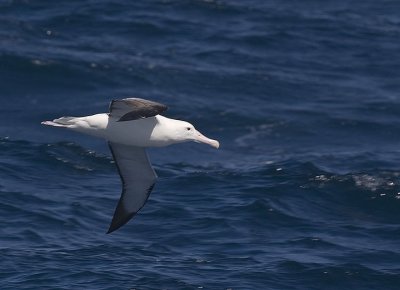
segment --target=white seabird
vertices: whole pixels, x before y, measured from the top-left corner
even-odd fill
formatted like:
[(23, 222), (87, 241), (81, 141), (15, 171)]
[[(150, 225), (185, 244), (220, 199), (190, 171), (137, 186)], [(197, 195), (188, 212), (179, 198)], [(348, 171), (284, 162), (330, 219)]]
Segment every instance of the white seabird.
[(187, 122), (168, 118), (158, 114), (167, 110), (167, 106), (159, 103), (138, 98), (126, 98), (119, 100), (113, 100), (110, 104), (108, 113), (104, 113), (81, 117), (63, 117), (50, 121), (45, 121), (41, 124), (52, 126), (67, 128), (75, 131), (106, 139), (108, 143), (122, 181), (122, 193), (114, 214), (111, 224), (107, 233), (111, 233), (125, 224), (144, 206), (154, 186), (157, 176), (150, 163), (145, 148), (150, 147), (160, 147), (182, 142), (191, 141), (204, 143), (219, 148), (219, 142), (206, 137), (196, 130), (193, 125)]

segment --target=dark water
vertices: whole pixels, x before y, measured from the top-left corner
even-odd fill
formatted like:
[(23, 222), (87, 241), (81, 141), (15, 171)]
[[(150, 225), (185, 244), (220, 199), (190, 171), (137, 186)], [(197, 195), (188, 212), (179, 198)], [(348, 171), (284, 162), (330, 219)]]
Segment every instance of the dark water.
[[(0, 289), (399, 289), (400, 280), (400, 3), (396, 1), (211, 1), (105, 1), (6, 1), (0, 1), (0, 241)], [(185, 144), (149, 151), (160, 178), (147, 205), (128, 225), (111, 235), (106, 234), (120, 191), (120, 181), (105, 142), (63, 130), (41, 127), (40, 121), (67, 115), (86, 115), (106, 111), (109, 100), (127, 96), (149, 98), (169, 105), (167, 116), (191, 121), (203, 133), (222, 142), (220, 151), (197, 144)]]

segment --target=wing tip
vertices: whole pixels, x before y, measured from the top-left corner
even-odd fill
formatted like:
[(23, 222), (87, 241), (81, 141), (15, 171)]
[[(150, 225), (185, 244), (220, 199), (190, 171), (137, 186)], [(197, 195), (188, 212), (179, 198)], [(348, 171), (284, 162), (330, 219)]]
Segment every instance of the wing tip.
[(155, 183), (153, 183), (148, 190), (146, 199), (139, 209), (135, 212), (129, 213), (125, 210), (123, 203), (122, 198), (120, 199), (116, 208), (109, 228), (106, 234), (109, 234), (117, 230), (123, 226), (131, 220), (143, 207), (147, 201), (151, 192), (154, 187)]
[(122, 200), (120, 200), (117, 206), (109, 228), (107, 232), (107, 234), (109, 234), (115, 231), (127, 223), (136, 213), (137, 212), (129, 213), (128, 213), (124, 208)]
[(117, 216), (114, 216), (113, 220), (112, 221), (106, 234), (109, 234), (117, 230), (127, 223), (135, 214), (135, 213), (131, 215), (130, 215), (122, 220)]
[(111, 224), (107, 232), (106, 233), (106, 234), (110, 234), (119, 228), (120, 227), (113, 227)]

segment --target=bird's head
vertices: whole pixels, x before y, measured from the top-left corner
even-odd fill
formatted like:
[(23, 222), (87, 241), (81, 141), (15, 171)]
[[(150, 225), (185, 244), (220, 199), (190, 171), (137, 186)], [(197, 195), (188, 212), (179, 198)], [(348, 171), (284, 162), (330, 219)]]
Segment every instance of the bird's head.
[(194, 142), (207, 144), (215, 148), (219, 148), (219, 142), (216, 140), (211, 139), (205, 136), (195, 129), (193, 125), (188, 122), (182, 121), (177, 121), (179, 122), (175, 128), (175, 132), (177, 137), (181, 142), (190, 141), (194, 141)]

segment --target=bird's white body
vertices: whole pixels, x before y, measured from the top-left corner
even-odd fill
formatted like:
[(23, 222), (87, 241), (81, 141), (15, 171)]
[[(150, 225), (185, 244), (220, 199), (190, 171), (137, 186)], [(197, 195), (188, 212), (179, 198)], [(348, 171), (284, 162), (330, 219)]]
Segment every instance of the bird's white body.
[(68, 124), (67, 128), (97, 137), (103, 138), (109, 141), (121, 144), (140, 147), (159, 147), (168, 145), (179, 142), (174, 131), (174, 125), (184, 121), (175, 120), (159, 115), (152, 117), (140, 119), (129, 122), (119, 122), (113, 118), (109, 118), (108, 114), (104, 113), (88, 116), (75, 118), (68, 120)]
[(218, 142), (204, 136), (200, 133), (188, 122), (173, 119), (158, 115), (152, 117), (140, 119), (128, 122), (121, 122), (114, 118), (110, 118), (109, 114), (105, 113), (81, 117), (70, 117), (57, 119), (50, 121), (43, 122), (43, 124), (67, 128), (75, 131), (97, 137), (103, 138), (111, 142), (132, 146), (141, 147), (160, 147), (187, 141), (203, 142), (208, 143), (215, 147), (219, 146)]

